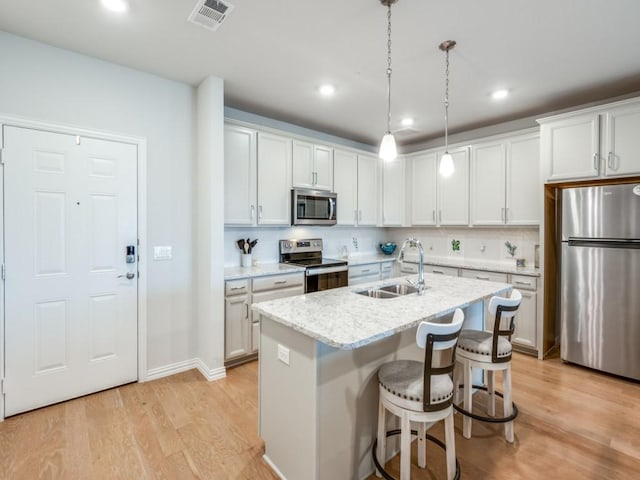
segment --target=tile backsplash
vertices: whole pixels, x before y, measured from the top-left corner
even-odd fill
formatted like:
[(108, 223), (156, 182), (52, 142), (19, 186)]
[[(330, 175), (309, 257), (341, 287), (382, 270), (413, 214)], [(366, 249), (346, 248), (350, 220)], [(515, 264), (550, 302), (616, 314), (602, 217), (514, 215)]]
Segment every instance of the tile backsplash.
[[(343, 256), (346, 250), (349, 255), (379, 253), (378, 244), (392, 240), (400, 245), (410, 235), (416, 236), (423, 244), (427, 261), (430, 256), (439, 258), (448, 257), (455, 259), (484, 260), (491, 262), (515, 263), (515, 258), (525, 258), (527, 266), (534, 266), (534, 246), (540, 243), (538, 227), (509, 228), (463, 227), (419, 228), (415, 227), (395, 228), (362, 228), (335, 226), (333, 227), (265, 227), (257, 228), (229, 227), (225, 228), (225, 267), (238, 266), (240, 262), (240, 251), (236, 244), (236, 240), (249, 237), (260, 239), (253, 251), (253, 261), (259, 263), (274, 263), (279, 261), (278, 241), (282, 239), (307, 238), (322, 238), (324, 242), (324, 256), (336, 258)], [(508, 253), (505, 245), (507, 241), (518, 247), (513, 258)], [(459, 250), (453, 251), (452, 240), (459, 240)]]

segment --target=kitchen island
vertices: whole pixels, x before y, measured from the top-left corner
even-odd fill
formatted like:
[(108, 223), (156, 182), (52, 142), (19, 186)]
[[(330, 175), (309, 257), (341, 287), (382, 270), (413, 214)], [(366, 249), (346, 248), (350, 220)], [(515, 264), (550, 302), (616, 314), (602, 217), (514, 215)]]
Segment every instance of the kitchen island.
[(354, 293), (372, 287), (407, 281), (404, 277), (255, 304), (252, 309), (260, 315), (259, 430), (265, 444), (265, 459), (284, 480), (308, 480), (363, 479), (375, 471), (369, 452), (376, 433), (378, 397), (377, 368), (383, 363), (396, 359), (410, 359), (423, 360), (423, 352), (415, 344), (415, 330), (421, 321), (448, 321), (455, 308), (462, 308), (466, 314), (463, 328), (481, 328), (483, 323), (484, 301), (494, 295), (504, 295), (511, 289), (510, 285), (470, 279), (425, 274), (427, 290), (420, 296), (415, 294), (386, 299), (374, 298)]

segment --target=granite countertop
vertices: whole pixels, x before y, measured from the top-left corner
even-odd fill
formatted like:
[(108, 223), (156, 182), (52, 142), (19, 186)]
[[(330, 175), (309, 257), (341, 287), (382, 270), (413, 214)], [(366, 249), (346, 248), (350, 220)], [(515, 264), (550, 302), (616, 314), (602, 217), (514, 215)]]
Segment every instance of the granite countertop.
[(511, 285), (478, 280), (429, 274), (425, 274), (425, 282), (428, 288), (421, 297), (414, 294), (390, 299), (377, 299), (357, 294), (353, 292), (371, 287), (405, 282), (407, 278), (415, 280), (415, 275), (349, 287), (334, 289), (254, 304), (253, 310), (271, 319), (335, 348), (349, 350), (358, 348), (416, 326), (423, 320), (434, 320), (450, 313), (455, 309), (495, 295), (503, 295), (511, 289)]
[[(473, 259), (442, 257), (437, 257), (425, 255), (424, 260), (424, 264), (449, 267), (460, 268), (515, 274), (540, 277), (540, 270), (530, 266), (520, 267), (516, 267), (515, 260), (506, 262), (502, 262)], [(406, 254), (405, 258), (407, 263), (418, 263), (418, 255), (412, 252)]]
[(224, 279), (229, 280), (240, 279), (250, 277), (256, 277), (292, 273), (305, 271), (304, 267), (295, 266), (278, 263), (270, 263), (266, 264), (261, 264), (248, 267), (242, 267), (238, 266), (234, 267), (226, 267), (224, 270)]

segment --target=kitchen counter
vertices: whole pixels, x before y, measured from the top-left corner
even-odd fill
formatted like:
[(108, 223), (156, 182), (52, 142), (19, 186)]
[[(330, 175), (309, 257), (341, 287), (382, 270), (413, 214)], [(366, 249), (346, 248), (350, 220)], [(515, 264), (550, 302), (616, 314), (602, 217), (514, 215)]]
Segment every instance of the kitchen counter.
[(380, 253), (373, 253), (353, 254), (346, 258), (348, 262), (349, 266), (353, 266), (374, 263), (392, 262), (396, 260), (397, 256), (397, 251), (392, 255), (387, 255)]
[[(472, 279), (425, 274), (425, 281), (428, 288), (422, 296), (413, 294), (390, 299), (378, 299), (355, 294), (354, 290), (404, 281), (407, 277), (324, 291), (254, 304), (253, 311), (260, 314), (259, 431), (265, 443), (265, 460), (275, 468), (281, 478), (315, 480), (356, 479), (366, 478), (374, 472), (370, 451), (376, 432), (378, 405), (377, 369), (384, 363), (396, 359), (424, 360), (424, 350), (417, 347), (415, 339), (417, 326), (421, 320), (448, 322), (455, 307), (462, 307), (465, 315), (464, 328), (482, 328), (485, 299), (496, 294), (503, 294), (510, 289), (510, 285)], [(389, 452), (398, 447), (391, 438)]]
[(255, 312), (335, 348), (348, 350), (358, 348), (416, 326), (423, 320), (433, 320), (448, 314), (458, 307), (463, 308), (497, 294), (503, 294), (510, 289), (510, 285), (462, 278), (425, 274), (425, 281), (427, 288), (422, 296), (413, 294), (390, 299), (378, 299), (353, 293), (374, 286), (406, 282), (407, 276), (355, 286), (328, 290), (305, 295), (254, 304), (252, 308)]
[[(487, 260), (444, 257), (437, 257), (425, 255), (423, 263), (427, 265), (442, 266), (457, 268), (462, 268), (486, 271), (498, 272), (512, 274), (533, 276), (540, 277), (540, 270), (530, 266), (520, 267), (516, 267), (515, 260), (507, 262), (485, 261)], [(418, 263), (418, 255), (412, 252), (406, 254), (405, 259), (405, 263)]]
[(251, 277), (256, 277), (301, 272), (305, 271), (304, 267), (295, 266), (278, 263), (270, 263), (268, 264), (261, 264), (248, 267), (228, 267), (224, 269), (224, 277), (225, 281)]

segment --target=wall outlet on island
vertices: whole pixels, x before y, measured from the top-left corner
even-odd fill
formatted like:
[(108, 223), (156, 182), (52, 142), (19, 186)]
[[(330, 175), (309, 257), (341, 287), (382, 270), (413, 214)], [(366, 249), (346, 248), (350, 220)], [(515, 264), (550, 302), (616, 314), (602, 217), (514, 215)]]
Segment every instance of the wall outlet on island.
[(285, 364), (288, 365), (290, 364), (290, 352), (289, 348), (282, 346), (284, 345), (278, 344), (277, 347), (277, 356), (278, 360), (279, 360)]

